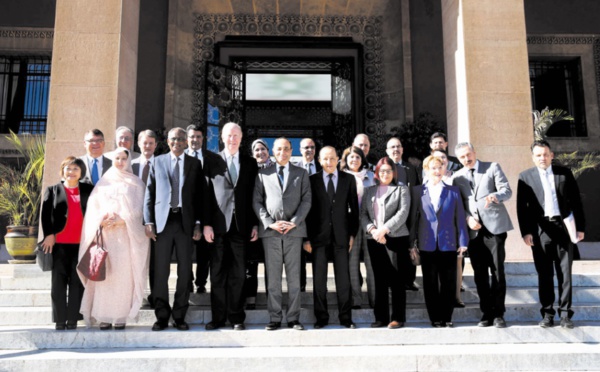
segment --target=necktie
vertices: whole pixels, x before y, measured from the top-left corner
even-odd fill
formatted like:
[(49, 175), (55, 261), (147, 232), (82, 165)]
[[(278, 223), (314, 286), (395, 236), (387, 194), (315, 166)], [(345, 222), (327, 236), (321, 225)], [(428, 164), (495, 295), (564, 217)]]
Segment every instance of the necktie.
[(171, 176), (171, 189), (172, 187), (170, 206), (173, 208), (177, 208), (179, 205), (179, 191), (180, 179), (179, 157), (176, 158), (176, 163)]
[(94, 185), (98, 182), (99, 178), (98, 163), (98, 159), (94, 159), (92, 169), (91, 175), (92, 179), (93, 186)]
[(237, 181), (238, 175), (237, 170), (235, 166), (234, 160), (234, 156), (231, 156), (230, 162), (228, 166), (231, 179), (233, 184), (235, 185)]
[(144, 166), (142, 173), (142, 181), (145, 183), (143, 184), (147, 184), (148, 174), (149, 176), (150, 161), (148, 160)]
[(335, 193), (335, 189), (333, 181), (333, 178), (334, 174), (332, 173), (328, 175), (329, 179), (327, 187), (327, 192), (331, 201), (335, 200), (334, 199)]
[(469, 182), (472, 190), (474, 190), (476, 185), (475, 184), (475, 178), (474, 171), (475, 173), (475, 168), (473, 168), (469, 170), (470, 174), (470, 177)]
[(400, 185), (408, 186), (407, 174), (405, 169), (402, 164), (398, 163), (396, 164), (397, 176), (397, 183)]
[(283, 191), (284, 174), (283, 169), (284, 171), (284, 166), (280, 166), (279, 169), (278, 175), (279, 181), (280, 186)]
[(307, 171), (310, 176), (312, 173), (312, 163), (308, 163), (306, 166)]

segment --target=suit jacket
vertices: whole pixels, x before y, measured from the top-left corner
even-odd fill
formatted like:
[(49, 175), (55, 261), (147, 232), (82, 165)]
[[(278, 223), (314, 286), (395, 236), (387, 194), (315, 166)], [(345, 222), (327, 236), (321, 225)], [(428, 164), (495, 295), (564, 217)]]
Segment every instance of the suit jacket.
[[(416, 168), (407, 162), (403, 161), (401, 165), (404, 169), (406, 173), (407, 177), (408, 185), (407, 185), (409, 188), (417, 185), (421, 184), (421, 179)], [(398, 164), (396, 164), (396, 165), (398, 169)]]
[(333, 203), (329, 198), (323, 178), (323, 170), (314, 174), (309, 177), (311, 186), (312, 199), (312, 203), (307, 222), (307, 230), (308, 238), (313, 246), (324, 246), (334, 242), (338, 245), (347, 247), (349, 243), (349, 236), (355, 236), (358, 230), (359, 220), (359, 214), (357, 190), (355, 177), (344, 172), (338, 171), (338, 178)]
[[(145, 224), (154, 224), (156, 229), (156, 233), (161, 233), (166, 224), (170, 209), (171, 187), (170, 175), (171, 171), (171, 152), (155, 158), (154, 166), (150, 171), (147, 183), (144, 205), (144, 220)], [(192, 235), (194, 226), (196, 221), (201, 221), (201, 217), (202, 197), (205, 192), (205, 185), (200, 160), (184, 154), (183, 184), (181, 194), (183, 227), (186, 234)]]
[[(456, 172), (453, 179), (453, 185), (458, 187), (461, 193), (462, 198), (466, 215), (471, 216), (483, 223), (487, 230), (496, 235), (504, 233), (513, 229), (513, 227), (507, 210), (503, 202), (509, 199), (513, 195), (508, 181), (499, 164), (497, 163), (478, 161), (478, 170), (474, 173), (475, 183), (475, 190), (471, 189), (469, 180), (470, 178), (470, 170), (465, 167)], [(495, 195), (499, 202), (498, 204), (492, 203), (485, 207), (486, 202), (485, 197), (491, 194)], [(470, 229), (470, 234), (472, 238), (476, 236), (477, 231)]]
[(253, 201), (253, 208), (260, 221), (259, 228), (259, 237), (281, 237), (280, 233), (269, 228), (271, 224), (278, 220), (284, 220), (292, 222), (297, 226), (286, 234), (293, 237), (307, 237), (307, 232), (305, 220), (311, 208), (311, 188), (308, 174), (305, 169), (296, 166), (290, 163), (289, 168), (289, 174), (286, 184), (285, 191), (281, 189), (278, 176), (278, 164), (260, 170), (256, 179)]
[[(203, 159), (201, 162), (202, 168), (205, 176), (210, 173), (209, 169), (211, 165), (220, 159), (221, 157), (220, 155), (213, 152), (204, 148), (201, 148), (201, 151)], [(192, 151), (188, 148), (184, 150), (184, 154), (185, 153), (191, 156)]]
[(448, 163), (447, 170), (454, 172), (455, 172), (463, 168), (463, 166), (457, 158), (453, 156), (449, 155), (447, 155)]
[[(406, 222), (409, 215), (410, 201), (410, 192), (408, 186), (394, 185), (390, 185), (387, 193), (385, 197), (384, 226), (391, 231), (388, 236), (393, 237), (408, 236), (409, 232)], [(364, 231), (368, 232), (372, 227), (376, 227), (376, 216), (374, 210), (374, 205), (378, 186), (374, 185), (365, 189), (361, 204), (360, 221)], [(370, 234), (366, 233), (368, 238), (372, 238)]]
[[(47, 187), (44, 193), (44, 198), (42, 204), (41, 221), (44, 238), (49, 235), (56, 234), (62, 231), (65, 227), (68, 215), (68, 204), (65, 191), (62, 182), (55, 185)], [(83, 215), (85, 215), (88, 199), (94, 187), (90, 184), (80, 182), (79, 186), (80, 198), (80, 203)]]
[(204, 159), (205, 169), (204, 175), (207, 181), (207, 191), (205, 195), (203, 224), (212, 227), (215, 233), (223, 234), (229, 231), (234, 216), (238, 230), (242, 236), (249, 238), (253, 226), (257, 226), (258, 220), (252, 208), (252, 201), (258, 168), (255, 160), (247, 155), (239, 154), (239, 161), (238, 178), (235, 186), (231, 179), (225, 153), (221, 152), (217, 156)]
[[(146, 161), (146, 158), (143, 156), (141, 156), (133, 160), (132, 161), (131, 163), (132, 167), (132, 173), (137, 176), (139, 176), (140, 166), (145, 165)], [(152, 168), (152, 162), (150, 168)], [(156, 156), (153, 158), (156, 159)]]
[(418, 246), (421, 251), (434, 251), (438, 249), (441, 251), (455, 251), (460, 247), (468, 247), (469, 239), (463, 204), (458, 187), (444, 184), (440, 198), (440, 207), (436, 213), (432, 204), (427, 187), (422, 185), (417, 186), (412, 189), (412, 195), (410, 239), (411, 245), (418, 237)]
[[(544, 217), (544, 192), (540, 175), (536, 166), (520, 173), (519, 177), (517, 193), (517, 213), (520, 230), (522, 236), (530, 234), (537, 237), (539, 223)], [(574, 216), (577, 231), (581, 232), (585, 232), (585, 220), (578, 185), (571, 171), (563, 166), (552, 165), (556, 191), (561, 217), (566, 219), (572, 212)]]
[[(316, 157), (314, 160), (315, 168), (313, 175), (314, 174), (318, 172), (322, 171), (322, 167)], [(306, 170), (306, 169), (303, 164), (303, 161), (301, 160), (294, 164), (295, 165)]]
[[(82, 159), (86, 166), (86, 172), (85, 177), (83, 177), (80, 181), (81, 183), (85, 183), (93, 185), (91, 177), (91, 169), (89, 169), (88, 159), (86, 155), (81, 155), (83, 156), (79, 156), (79, 159)], [(112, 160), (107, 157), (108, 156), (103, 155), (102, 158), (102, 173), (100, 177), (112, 166)]]

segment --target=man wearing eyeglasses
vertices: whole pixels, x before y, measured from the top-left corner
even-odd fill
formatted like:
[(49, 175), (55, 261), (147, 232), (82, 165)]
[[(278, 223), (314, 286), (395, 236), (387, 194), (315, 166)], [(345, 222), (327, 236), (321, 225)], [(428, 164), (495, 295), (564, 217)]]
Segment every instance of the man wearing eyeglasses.
[(81, 182), (95, 185), (101, 177), (112, 165), (112, 160), (103, 155), (105, 146), (104, 136), (102, 131), (98, 129), (93, 129), (86, 132), (84, 136), (84, 147), (86, 151), (86, 155), (78, 157), (83, 160), (86, 165), (86, 175), (81, 181)]
[[(122, 147), (128, 149), (130, 152), (132, 161), (133, 160), (138, 158), (142, 155), (138, 152), (134, 152), (134, 131), (130, 128), (125, 126), (121, 126), (116, 129), (115, 136), (115, 144), (117, 148)], [(111, 159), (115, 158), (114, 157), (114, 150), (105, 154), (105, 156)]]
[[(146, 236), (155, 241), (154, 284), (153, 296), (154, 300), (156, 320), (152, 328), (153, 332), (167, 329), (169, 318), (173, 318), (175, 328), (182, 331), (190, 330), (185, 318), (189, 305), (193, 241), (198, 241), (201, 237), (201, 222), (202, 200), (206, 187), (200, 160), (183, 153), (186, 146), (186, 131), (182, 128), (174, 128), (169, 131), (167, 141), (171, 151), (167, 154), (156, 157), (148, 178), (144, 206), (144, 222), (146, 230)], [(169, 279), (172, 250), (175, 250), (177, 259), (177, 280), (173, 306), (169, 306)]]

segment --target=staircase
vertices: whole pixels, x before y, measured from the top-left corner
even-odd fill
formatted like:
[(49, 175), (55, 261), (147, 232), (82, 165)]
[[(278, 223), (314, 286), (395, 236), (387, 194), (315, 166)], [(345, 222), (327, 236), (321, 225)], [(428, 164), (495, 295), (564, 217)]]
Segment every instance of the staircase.
[[(226, 328), (215, 331), (204, 331), (204, 325), (211, 319), (209, 294), (192, 294), (187, 320), (191, 326), (189, 333), (171, 329), (154, 333), (150, 329), (155, 319), (152, 309), (142, 309), (136, 324), (128, 324), (126, 331), (101, 331), (80, 326), (77, 331), (56, 332), (51, 321), (50, 294), (50, 273), (43, 273), (34, 265), (0, 265), (0, 371), (61, 371), (80, 370), (105, 372), (119, 369), (153, 371), (220, 370), (263, 371), (363, 371), (461, 371), (478, 370), (495, 371), (600, 370), (600, 278), (600, 261), (579, 261), (574, 263), (573, 292), (575, 329), (569, 330), (558, 327), (543, 329), (537, 326), (540, 316), (537, 300), (537, 276), (532, 263), (507, 263), (506, 329), (478, 328), (476, 324), (481, 316), (470, 264), (465, 266), (463, 300), (468, 306), (454, 310), (454, 328), (433, 329), (430, 325), (424, 305), (423, 292), (407, 292), (407, 325), (400, 330), (372, 329), (368, 326), (374, 319), (372, 309), (353, 310), (353, 319), (358, 326), (355, 331), (338, 326), (333, 271), (330, 266), (328, 299), (331, 325), (321, 330), (311, 329), (315, 319), (312, 313), (312, 280), (308, 266), (307, 292), (302, 297), (303, 307), (300, 320), (308, 330), (303, 332), (284, 328), (276, 331), (265, 331), (264, 326), (269, 321), (263, 283), (261, 278), (256, 310), (247, 311), (247, 331), (234, 331)], [(170, 288), (174, 288), (176, 270), (172, 270)], [(421, 285), (421, 276), (418, 272), (417, 284)]]

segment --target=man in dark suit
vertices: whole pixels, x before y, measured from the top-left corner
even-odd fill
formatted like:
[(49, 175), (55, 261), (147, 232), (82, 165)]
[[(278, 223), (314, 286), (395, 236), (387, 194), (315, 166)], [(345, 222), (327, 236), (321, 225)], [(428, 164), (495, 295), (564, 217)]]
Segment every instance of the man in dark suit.
[(101, 177), (112, 165), (112, 160), (103, 155), (105, 146), (105, 142), (103, 132), (98, 129), (93, 129), (86, 132), (84, 136), (84, 147), (86, 150), (86, 154), (78, 157), (83, 160), (86, 166), (86, 170), (85, 175), (81, 182), (95, 185)]
[[(455, 152), (464, 167), (455, 173), (452, 184), (459, 187), (463, 201), (469, 229), (470, 240), (468, 248), (480, 302), (480, 308), (483, 314), (478, 326), (485, 327), (493, 325), (497, 328), (506, 328), (506, 323), (503, 317), (505, 310), (506, 281), (504, 269), (506, 233), (513, 228), (507, 209), (503, 203), (512, 196), (512, 191), (505, 175), (498, 163), (478, 161), (473, 145), (465, 141), (455, 146)], [(490, 285), (490, 272), (492, 273)]]
[(374, 156), (369, 156), (370, 148), (370, 141), (369, 137), (365, 134), (363, 133), (359, 133), (354, 138), (352, 146), (354, 146), (360, 148), (363, 152), (365, 156), (365, 158), (369, 161), (368, 166), (370, 170), (374, 171), (375, 167), (375, 164), (371, 162), (373, 157)]
[(312, 196), (312, 206), (307, 219), (307, 226), (308, 240), (304, 242), (304, 249), (308, 252), (312, 252), (314, 311), (316, 318), (315, 329), (324, 328), (329, 322), (329, 316), (327, 308), (327, 283), (328, 257), (333, 258), (338, 307), (340, 324), (347, 328), (357, 328), (352, 321), (352, 297), (349, 272), (349, 253), (358, 229), (358, 201), (355, 177), (337, 170), (338, 157), (334, 148), (326, 145), (319, 153), (319, 161), (324, 169), (310, 176)]
[[(200, 162), (196, 159), (184, 154), (186, 134), (182, 128), (172, 128), (168, 134), (169, 153), (157, 157), (148, 179), (144, 207), (144, 220), (146, 227), (146, 235), (155, 241), (155, 283), (154, 288), (155, 314), (157, 319), (152, 328), (153, 332), (163, 330), (167, 327), (169, 318), (173, 317), (174, 327), (180, 330), (190, 330), (185, 318), (187, 312), (190, 292), (189, 284), (192, 267), (192, 239), (198, 241), (201, 237), (201, 218), (202, 197), (206, 191)], [(175, 249), (177, 260), (177, 282), (173, 308), (169, 304), (169, 296), (168, 281), (170, 272), (171, 256)]]
[[(143, 154), (132, 161), (132, 173), (137, 176), (147, 185), (147, 181), (150, 173), (150, 170), (153, 166), (155, 157), (153, 156), (157, 146), (157, 135), (151, 130), (144, 130), (139, 133), (138, 138), (138, 145)], [(152, 294), (154, 286), (154, 267), (155, 255), (154, 251), (155, 247), (154, 241), (151, 241), (149, 271), (149, 278), (150, 294), (147, 299), (144, 299), (142, 306), (154, 308), (154, 302)]]
[[(393, 137), (387, 141), (386, 152), (389, 158), (396, 164), (397, 178), (397, 184), (406, 186), (410, 189), (414, 186), (421, 184), (420, 178), (416, 168), (409, 163), (402, 160), (403, 152), (403, 147), (400, 139)], [(402, 270), (405, 274), (405, 288), (408, 290), (418, 291), (418, 288), (415, 283), (416, 275), (416, 266), (412, 265), (410, 259), (406, 258), (401, 261), (405, 264)], [(408, 256), (408, 250), (404, 253)]]
[[(187, 139), (188, 147), (184, 152), (188, 155), (195, 157), (201, 162), (204, 175), (206, 176), (209, 172), (210, 164), (217, 163), (222, 159), (216, 154), (204, 148), (203, 143), (204, 138), (203, 134), (203, 130), (200, 126), (190, 125), (186, 128), (187, 132)], [(205, 238), (195, 242), (196, 256), (196, 270), (195, 277), (196, 293), (206, 293), (206, 285), (210, 268), (210, 251)]]
[[(313, 174), (322, 170), (321, 164), (315, 160), (316, 148), (315, 141), (311, 138), (303, 138), (300, 143), (300, 152), (303, 158), (298, 162), (295, 165), (304, 169), (307, 171), (309, 176)], [(306, 265), (308, 254), (305, 250), (302, 250), (301, 255), (301, 270), (300, 275), (301, 291), (304, 292), (306, 285)]]
[[(517, 214), (521, 233), (525, 244), (532, 247), (533, 257), (538, 277), (542, 319), (539, 325), (544, 328), (553, 326), (555, 312), (553, 305), (555, 298), (553, 276), (556, 268), (558, 285), (560, 325), (564, 328), (573, 328), (572, 315), (572, 292), (571, 273), (573, 257), (574, 242), (584, 239), (585, 222), (578, 185), (570, 169), (552, 164), (553, 154), (547, 141), (537, 141), (532, 144), (532, 157), (535, 167), (523, 171), (519, 176), (517, 195)], [(572, 235), (567, 231), (567, 224), (573, 227)]]
[(270, 320), (266, 327), (267, 330), (275, 330), (281, 327), (281, 322), (283, 317), (282, 306), (282, 269), (285, 264), (288, 292), (288, 304), (287, 315), (288, 327), (297, 330), (304, 330), (303, 325), (299, 322), (301, 302), (300, 289), (300, 256), (302, 249), (302, 241), (307, 235), (306, 224), (305, 220), (311, 208), (311, 191), (308, 173), (301, 168), (290, 164), (292, 150), (290, 141), (285, 138), (278, 138), (274, 143), (272, 151), (276, 161), (275, 165), (260, 170), (256, 179), (253, 201), (253, 208), (260, 221), (259, 226), (258, 237), (262, 239), (265, 255), (265, 264), (268, 280), (268, 300), (267, 304)]
[[(434, 132), (430, 138), (430, 142), (429, 146), (432, 151), (438, 150), (442, 150), (448, 153), (448, 143), (446, 134), (442, 132)], [(458, 158), (447, 154), (448, 162), (447, 170), (453, 172), (457, 171), (463, 167)]]
[(228, 319), (234, 330), (245, 330), (244, 322), (245, 318), (243, 288), (245, 279), (246, 249), (249, 241), (256, 241), (258, 237), (257, 218), (252, 209), (252, 200), (258, 167), (255, 160), (246, 155), (240, 154), (239, 149), (242, 138), (242, 131), (239, 125), (234, 123), (226, 123), (222, 129), (221, 138), (224, 144), (224, 149), (205, 174), (208, 184), (204, 209), (204, 237), (209, 244), (213, 243), (209, 248), (211, 252), (211, 299), (212, 321), (205, 325), (207, 330), (222, 328)]

